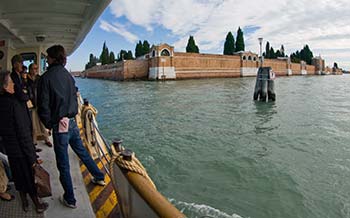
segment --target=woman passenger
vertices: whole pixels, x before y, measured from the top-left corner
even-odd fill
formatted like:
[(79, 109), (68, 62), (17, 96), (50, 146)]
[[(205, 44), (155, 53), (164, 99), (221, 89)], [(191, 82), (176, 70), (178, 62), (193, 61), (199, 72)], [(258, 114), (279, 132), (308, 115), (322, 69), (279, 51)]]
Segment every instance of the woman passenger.
[(28, 205), (27, 195), (28, 193), (35, 206), (37, 213), (42, 213), (48, 208), (48, 204), (40, 201), (37, 195), (34, 183), (33, 167), (36, 163), (36, 156), (32, 140), (31, 122), (28, 109), (25, 104), (19, 102), (19, 101), (14, 95), (14, 84), (10, 76), (10, 73), (2, 71), (0, 75), (0, 135), (2, 139), (9, 162), (16, 190), (19, 191), (22, 202), (22, 207), (24, 211), (28, 211)]
[(39, 78), (38, 71), (38, 66), (34, 63), (33, 63), (29, 65), (29, 73), (27, 77), (28, 78), (28, 82), (27, 82), (30, 95), (29, 96), (30, 99), (32, 103), (32, 107), (30, 109), (32, 119), (33, 133), (33, 142), (35, 146), (37, 143), (37, 138), (40, 137), (44, 139), (47, 146), (52, 147), (52, 144), (49, 139), (49, 133), (41, 122), (39, 118), (36, 105), (37, 105), (37, 86)]

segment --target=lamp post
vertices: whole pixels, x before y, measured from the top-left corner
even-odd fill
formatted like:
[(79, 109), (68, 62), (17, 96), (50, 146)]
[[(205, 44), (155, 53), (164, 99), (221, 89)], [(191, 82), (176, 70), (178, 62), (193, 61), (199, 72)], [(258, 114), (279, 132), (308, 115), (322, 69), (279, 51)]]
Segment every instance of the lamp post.
[(260, 48), (260, 53), (259, 51), (260, 60), (261, 68), (262, 66), (262, 45), (263, 39), (261, 36), (259, 39), (258, 37)]

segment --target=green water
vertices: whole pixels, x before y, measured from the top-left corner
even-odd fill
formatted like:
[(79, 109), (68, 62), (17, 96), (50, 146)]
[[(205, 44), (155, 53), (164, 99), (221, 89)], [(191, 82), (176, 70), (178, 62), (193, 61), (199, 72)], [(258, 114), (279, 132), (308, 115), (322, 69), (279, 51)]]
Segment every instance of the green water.
[(255, 78), (193, 80), (158, 82), (145, 81), (129, 82), (118, 82), (84, 79), (77, 79), (77, 83), (83, 95), (99, 110), (98, 121), (103, 134), (110, 140), (117, 137), (124, 140), (124, 145), (136, 152), (160, 191), (190, 218), (212, 217), (277, 218), (327, 218), (350, 217), (350, 75), (339, 76), (281, 77), (274, 80), (278, 100), (273, 103), (261, 103), (252, 101), (255, 82)]

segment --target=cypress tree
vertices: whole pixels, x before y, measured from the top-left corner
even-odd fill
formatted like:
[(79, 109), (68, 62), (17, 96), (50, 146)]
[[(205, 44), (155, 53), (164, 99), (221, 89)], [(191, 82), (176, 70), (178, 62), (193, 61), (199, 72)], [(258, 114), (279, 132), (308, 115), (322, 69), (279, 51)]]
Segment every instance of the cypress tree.
[(275, 58), (281, 57), (281, 53), (280, 50), (277, 50), (275, 54)]
[(245, 49), (244, 40), (243, 33), (240, 27), (239, 27), (237, 31), (236, 42), (235, 50), (236, 52), (240, 51), (244, 51)]
[(271, 45), (270, 51), (269, 55), (270, 53), (270, 58), (273, 59), (275, 58), (275, 53), (273, 48)]
[(192, 36), (190, 36), (188, 40), (188, 42), (186, 48), (186, 52), (189, 53), (199, 53), (199, 49), (198, 47), (195, 43), (194, 37)]
[(104, 42), (103, 45), (102, 51), (100, 55), (100, 60), (102, 65), (106, 63), (106, 56), (105, 52), (106, 48), (106, 42)]
[(334, 61), (333, 68), (338, 69), (338, 64), (335, 62)]
[(108, 47), (106, 46), (106, 42), (104, 42), (102, 50), (100, 57), (101, 64), (103, 65), (108, 64), (110, 60), (109, 55)]
[(268, 41), (267, 41), (265, 49), (265, 56), (263, 57), (267, 58), (270, 58), (270, 45)]
[(303, 51), (304, 49), (304, 59), (307, 64), (311, 64), (312, 62), (313, 54), (308, 45), (305, 45)]
[(88, 69), (94, 66), (96, 66), (97, 62), (99, 61), (97, 57), (96, 57), (92, 54), (90, 54), (89, 57), (89, 62), (85, 65), (85, 69)]
[(142, 55), (148, 54), (150, 51), (150, 45), (147, 40), (144, 40), (142, 46)]
[(126, 58), (124, 59), (128, 60), (132, 60), (133, 59), (133, 55), (131, 50), (129, 50), (126, 54)]
[(109, 57), (109, 63), (111, 64), (115, 62), (115, 56), (113, 52), (111, 50)]
[(121, 61), (126, 59), (126, 54), (128, 53), (124, 50), (120, 50), (119, 55), (118, 53), (117, 61)]
[(226, 35), (226, 39), (225, 41), (223, 54), (226, 55), (233, 55), (233, 54), (235, 50), (235, 45), (234, 38), (231, 32), (232, 31), (228, 32), (227, 37)]
[(280, 49), (281, 57), (284, 57), (285, 55), (285, 50), (283, 44), (282, 44)]
[(136, 46), (135, 51), (135, 56), (136, 58), (142, 56), (143, 54), (143, 46), (141, 41), (139, 41)]
[(293, 62), (298, 63), (302, 60), (306, 62), (308, 64), (312, 64), (312, 62), (313, 54), (308, 45), (305, 45), (301, 51), (297, 51), (291, 55), (291, 59), (293, 55), (292, 63)]

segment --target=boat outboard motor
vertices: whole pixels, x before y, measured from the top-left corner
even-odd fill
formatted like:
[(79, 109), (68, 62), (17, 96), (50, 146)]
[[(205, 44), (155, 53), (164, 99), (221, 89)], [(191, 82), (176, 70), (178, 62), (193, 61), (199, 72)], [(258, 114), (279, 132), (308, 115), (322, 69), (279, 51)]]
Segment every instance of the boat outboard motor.
[(276, 97), (276, 95), (274, 91), (274, 83), (275, 75), (271, 68), (272, 67), (260, 67), (258, 71), (254, 93), (254, 100), (259, 100), (265, 103), (267, 98), (268, 100), (269, 101), (275, 101)]

